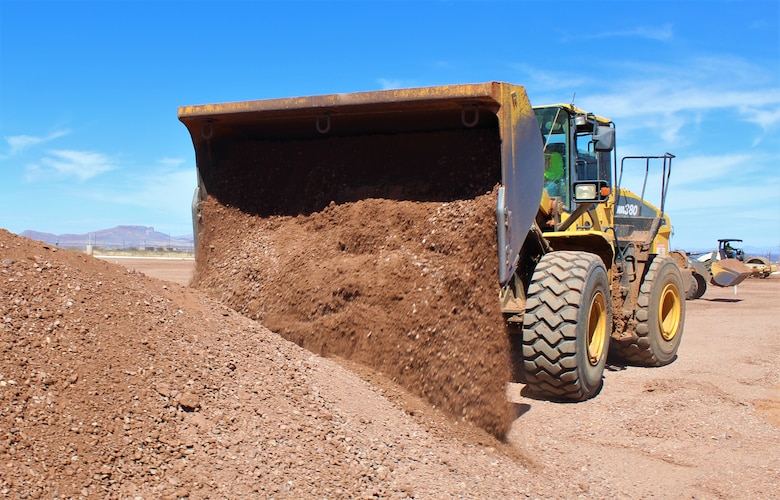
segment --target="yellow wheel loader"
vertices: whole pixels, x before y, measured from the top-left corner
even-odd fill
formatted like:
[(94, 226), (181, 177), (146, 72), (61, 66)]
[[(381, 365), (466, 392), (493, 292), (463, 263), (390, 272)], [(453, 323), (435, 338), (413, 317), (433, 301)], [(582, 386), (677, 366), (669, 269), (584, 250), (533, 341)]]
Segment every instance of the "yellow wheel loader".
[[(772, 274), (776, 269), (767, 258), (759, 256), (746, 256), (743, 249), (735, 244), (742, 243), (742, 239), (718, 239), (718, 249), (710, 254), (706, 254), (698, 261), (709, 267), (714, 271), (718, 266), (723, 266), (723, 263), (730, 260), (735, 260), (745, 264), (741, 269), (743, 273), (740, 277), (747, 273), (752, 277), (765, 278)], [(725, 286), (735, 285), (739, 283), (731, 283)], [(743, 281), (744, 278), (738, 281)]]
[(702, 297), (706, 291), (708, 283), (720, 287), (737, 286), (749, 277), (765, 278), (772, 274), (776, 269), (766, 258), (758, 256), (746, 257), (742, 249), (731, 244), (743, 241), (739, 239), (718, 239), (718, 249), (701, 255), (696, 258), (688, 256), (687, 263), (691, 273), (691, 285), (685, 298), (692, 299), (697, 299)]
[[(203, 254), (210, 248), (198, 243), (204, 222), (201, 205), (212, 196), (222, 204), (261, 218), (321, 213), (333, 206), (371, 197), (412, 202), (468, 200), (492, 191), (496, 185), (495, 217), (483, 223), (495, 227), (496, 254), (494, 291), (508, 332), (522, 347), (522, 365), (528, 389), (544, 397), (559, 400), (584, 400), (598, 393), (609, 351), (635, 365), (658, 366), (674, 361), (684, 331), (686, 282), (669, 251), (670, 219), (663, 211), (673, 155), (617, 159), (613, 122), (568, 104), (532, 107), (523, 87), (506, 83), (480, 83), (299, 97), (179, 107), (179, 117), (191, 135), (196, 155), (198, 186), (192, 205), (198, 267), (209, 265)], [(659, 206), (649, 203), (645, 191), (651, 173), (660, 172)], [(638, 172), (640, 190), (632, 192), (619, 185), (624, 171)]]

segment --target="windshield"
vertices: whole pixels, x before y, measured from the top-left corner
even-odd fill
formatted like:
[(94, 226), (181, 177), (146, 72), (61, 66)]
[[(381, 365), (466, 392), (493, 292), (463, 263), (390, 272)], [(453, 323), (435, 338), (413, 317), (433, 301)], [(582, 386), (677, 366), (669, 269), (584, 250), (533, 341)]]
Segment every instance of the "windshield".
[(568, 140), (570, 127), (567, 113), (560, 107), (536, 108), (535, 111), (543, 139), (545, 168), (544, 177), (545, 188), (550, 196), (560, 197), (566, 210), (570, 208), (569, 187), (569, 153)]

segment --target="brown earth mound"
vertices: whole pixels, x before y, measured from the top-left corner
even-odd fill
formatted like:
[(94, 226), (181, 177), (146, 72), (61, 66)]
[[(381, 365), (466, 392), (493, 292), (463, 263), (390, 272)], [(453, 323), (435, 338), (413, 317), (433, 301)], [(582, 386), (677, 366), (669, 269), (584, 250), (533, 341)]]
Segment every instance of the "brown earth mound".
[(199, 243), (200, 256), (193, 285), (309, 350), (322, 355), (336, 355), (370, 366), (431, 403), (502, 438), (516, 416), (506, 400), (505, 386), (511, 380), (510, 347), (498, 301), (495, 223), (495, 190), (473, 199), (443, 202), (373, 199), (331, 205), (310, 215), (255, 217), (209, 199), (202, 206), (203, 229)]
[[(148, 277), (84, 255), (61, 250), (0, 230), (0, 496), (16, 498), (313, 498), (417, 498), (521, 496), (531, 492), (526, 467), (498, 451), (501, 445), (470, 426), (462, 442), (451, 444), (451, 431), (437, 433), (446, 426), (419, 403), (420, 412), (406, 413), (373, 387), (329, 361), (315, 356), (231, 310), (190, 289)], [(534, 491), (553, 491), (537, 484)]]

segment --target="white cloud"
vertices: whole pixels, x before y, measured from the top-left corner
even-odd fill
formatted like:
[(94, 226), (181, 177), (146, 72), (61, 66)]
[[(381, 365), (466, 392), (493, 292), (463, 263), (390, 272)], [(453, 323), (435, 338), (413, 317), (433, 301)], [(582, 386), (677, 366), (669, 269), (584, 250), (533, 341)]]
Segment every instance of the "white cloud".
[(194, 190), (197, 184), (195, 169), (162, 171), (156, 174), (153, 179), (143, 179), (137, 190), (122, 201), (129, 204), (141, 206), (146, 208), (162, 210), (170, 212), (181, 212), (188, 213), (191, 205)]
[(673, 174), (667, 206), (681, 244), (695, 249), (711, 244), (718, 238), (729, 237), (745, 238), (748, 244), (764, 247), (777, 245), (780, 234), (780, 175), (767, 166), (772, 162), (771, 158), (748, 154), (735, 154), (723, 156), (701, 156), (685, 160)]
[(764, 68), (733, 57), (700, 57), (673, 64), (644, 64), (637, 62), (627, 63), (612, 69), (631, 77), (612, 79), (593, 94), (586, 91), (597, 88), (590, 84), (578, 95), (577, 104), (581, 107), (611, 118), (617, 123), (622, 144), (629, 142), (661, 142), (660, 149), (677, 150), (694, 145), (704, 147), (702, 131), (710, 132), (718, 128), (724, 132), (723, 140), (708, 146), (709, 150), (717, 150), (719, 146), (742, 144), (756, 147), (764, 141), (777, 136), (777, 129), (780, 122), (780, 89), (777, 78)]
[(6, 136), (5, 139), (10, 148), (9, 154), (12, 155), (16, 154), (31, 147), (51, 141), (60, 137), (67, 136), (70, 132), (69, 130), (59, 130), (61, 131), (56, 131), (46, 136), (39, 137), (27, 135)]
[[(670, 194), (666, 211), (670, 215), (675, 232), (676, 245), (689, 249), (700, 249), (710, 247), (720, 238), (741, 238), (745, 240), (744, 244), (764, 248), (777, 247), (780, 234), (780, 220), (777, 215), (780, 204), (780, 198), (777, 193), (780, 188), (780, 182), (775, 181), (755, 186), (756, 187), (724, 185), (705, 190), (696, 190), (674, 191)], [(745, 199), (753, 202), (746, 203)]]
[(659, 41), (670, 41), (674, 36), (674, 31), (672, 25), (668, 23), (661, 26), (652, 26), (654, 27), (640, 26), (629, 29), (603, 32), (571, 37), (569, 36), (565, 37), (564, 41), (601, 39), (610, 38), (624, 38), (628, 37), (641, 38)]
[(377, 80), (382, 90), (388, 90), (401, 88), (405, 86), (402, 80), (396, 79), (392, 79), (380, 78)]
[[(706, 109), (742, 106), (762, 106), (780, 103), (780, 89), (771, 87), (777, 84), (777, 79), (770, 70), (734, 57), (725, 56), (721, 57), (698, 57), (686, 59), (674, 64), (651, 63), (644, 61), (631, 61), (616, 65), (612, 70), (631, 77), (613, 80), (607, 94), (611, 98), (620, 97), (621, 109), (643, 112), (649, 109), (654, 110)], [(660, 98), (663, 105), (657, 106)]]
[(166, 167), (175, 168), (183, 164), (186, 160), (179, 158), (174, 158), (165, 157), (156, 161), (160, 164)]
[(754, 138), (752, 146), (757, 146), (767, 135), (772, 134), (777, 135), (777, 126), (780, 121), (780, 105), (770, 109), (764, 109), (747, 106), (742, 106), (738, 108), (744, 120), (750, 123), (753, 123), (761, 127), (764, 133)]
[[(780, 175), (766, 166), (771, 160), (759, 155), (743, 153), (728, 155), (677, 158), (672, 161), (672, 169), (668, 196), (678, 208), (686, 210), (697, 207), (722, 207), (751, 206), (753, 201), (758, 199), (766, 201), (776, 200), (780, 203)], [(626, 162), (621, 186), (640, 193), (644, 178), (644, 161), (637, 160), (633, 162)], [(660, 193), (661, 160), (655, 160), (651, 163), (646, 192), (651, 202), (657, 202), (652, 197)]]
[(183, 213), (188, 214), (197, 180), (195, 168), (168, 168), (163, 166), (159, 168), (155, 167), (137, 169), (118, 186), (116, 192), (112, 189), (90, 193), (91, 197), (103, 202), (139, 207), (163, 213)]
[(780, 102), (780, 89), (735, 90), (718, 83), (711, 84), (694, 82), (678, 83), (657, 79), (658, 80), (626, 81), (620, 86), (629, 89), (622, 91), (618, 90), (603, 94), (593, 94), (585, 98), (583, 105), (589, 108), (597, 109), (613, 118), (621, 118), (643, 116), (654, 113), (668, 116), (683, 112), (731, 109), (744, 110), (752, 108), (777, 106)]
[(434, 61), (432, 65), (432, 66), (438, 70), (449, 70), (457, 67), (458, 65), (455, 63), (451, 61), (441, 60), (437, 61)]
[(732, 186), (736, 184), (743, 184), (742, 179), (748, 174), (757, 170), (763, 163), (760, 158), (746, 153), (739, 154), (690, 157), (678, 160), (674, 165), (674, 184), (678, 187), (698, 187), (711, 185), (713, 181)]
[(528, 93), (531, 93), (531, 89), (537, 89), (541, 90), (546, 94), (553, 94), (558, 97), (551, 98), (541, 97), (545, 102), (534, 102), (531, 104), (538, 105), (563, 102), (574, 96), (563, 96), (557, 91), (560, 89), (570, 89), (585, 88), (596, 83), (587, 76), (581, 75), (576, 76), (572, 73), (564, 74), (546, 69), (540, 69), (524, 63), (516, 63), (509, 65), (513, 70), (518, 71), (524, 75), (521, 80)]
[(108, 156), (100, 153), (70, 150), (51, 150), (37, 163), (31, 163), (26, 166), (28, 181), (35, 181), (49, 175), (60, 177), (74, 177), (83, 182), (104, 173), (117, 168)]

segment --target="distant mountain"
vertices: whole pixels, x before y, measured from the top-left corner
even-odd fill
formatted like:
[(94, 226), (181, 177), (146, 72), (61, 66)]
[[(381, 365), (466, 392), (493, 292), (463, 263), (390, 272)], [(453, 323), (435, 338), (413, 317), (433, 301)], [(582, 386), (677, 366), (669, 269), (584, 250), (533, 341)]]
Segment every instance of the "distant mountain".
[(65, 248), (73, 248), (84, 249), (88, 244), (95, 248), (120, 249), (153, 248), (170, 248), (180, 250), (192, 250), (194, 243), (192, 235), (178, 236), (172, 236), (156, 231), (153, 227), (137, 226), (122, 226), (116, 227), (83, 234), (62, 234), (58, 235), (29, 230), (20, 233), (21, 236)]

